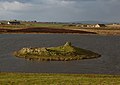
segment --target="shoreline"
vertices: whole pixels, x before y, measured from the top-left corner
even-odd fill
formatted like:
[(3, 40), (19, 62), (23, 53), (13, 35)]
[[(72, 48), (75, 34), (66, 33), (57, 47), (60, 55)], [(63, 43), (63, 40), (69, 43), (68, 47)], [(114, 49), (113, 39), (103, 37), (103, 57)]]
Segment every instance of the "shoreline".
[(94, 32), (98, 35), (107, 35), (120, 36), (120, 30), (118, 29), (119, 30), (112, 29), (108, 30), (110, 29), (72, 29), (74, 30), (78, 30), (90, 32)]
[(28, 33), (21, 32), (17, 33), (13, 32), (9, 33), (10, 32), (6, 33), (1, 33), (0, 31), (0, 34), (73, 34), (86, 35), (94, 35), (107, 36), (120, 36), (120, 34), (106, 34), (108, 33), (104, 34), (106, 33), (99, 34), (95, 34), (83, 33), (85, 34), (81, 33), (83, 34), (79, 33), (38, 33), (34, 32)]
[(36, 28), (31, 28), (17, 29), (0, 29), (0, 33), (2, 34), (7, 33), (74, 33), (87, 34), (97, 34), (94, 32), (90, 32), (78, 30), (64, 29), (48, 28), (46, 27), (34, 27)]
[(119, 30), (110, 29), (112, 30), (106, 29), (91, 29), (93, 28), (89, 29), (90, 28), (86, 29), (66, 29), (60, 28), (62, 29), (58, 28), (60, 29), (55, 28), (41, 27), (34, 27), (36, 28), (31, 28), (17, 29), (0, 29), (0, 34), (74, 34), (89, 35), (107, 35), (120, 36), (120, 30), (118, 29)]
[(24, 75), (31, 74), (39, 74), (37, 75), (42, 74), (56, 75), (84, 75), (85, 76), (89, 75), (93, 76), (91, 75), (102, 76), (109, 76), (120, 77), (120, 74), (101, 74), (91, 73), (93, 74), (88, 73), (84, 74), (85, 73), (48, 73), (44, 72), (46, 73), (42, 72), (44, 73), (40, 73), (28, 72), (0, 72), (0, 76), (2, 74), (26, 74)]

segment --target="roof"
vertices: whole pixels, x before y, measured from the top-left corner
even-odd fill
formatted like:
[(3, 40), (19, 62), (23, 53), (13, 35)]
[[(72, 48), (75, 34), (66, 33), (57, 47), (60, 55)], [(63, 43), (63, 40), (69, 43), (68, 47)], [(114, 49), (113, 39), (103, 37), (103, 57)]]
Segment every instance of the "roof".
[(105, 27), (107, 25), (103, 24), (96, 24), (102, 27), (104, 26)]
[(18, 21), (9, 21), (9, 23), (21, 23)]

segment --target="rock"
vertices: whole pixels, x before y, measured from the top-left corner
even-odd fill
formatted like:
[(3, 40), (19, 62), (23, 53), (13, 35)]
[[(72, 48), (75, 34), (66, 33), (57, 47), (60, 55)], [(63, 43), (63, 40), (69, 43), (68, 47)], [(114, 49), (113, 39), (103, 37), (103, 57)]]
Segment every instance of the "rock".
[(72, 46), (71, 42), (66, 42), (64, 46)]

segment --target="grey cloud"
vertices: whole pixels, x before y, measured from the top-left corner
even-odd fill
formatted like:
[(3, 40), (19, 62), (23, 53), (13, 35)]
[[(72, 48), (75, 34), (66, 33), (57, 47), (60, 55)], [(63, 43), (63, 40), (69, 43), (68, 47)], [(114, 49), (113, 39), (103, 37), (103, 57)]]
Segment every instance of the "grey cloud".
[(66, 1), (98, 1), (96, 0), (63, 0)]
[[(23, 4), (22, 6), (26, 5), (26, 10), (18, 10), (19, 8), (18, 6), (18, 9), (13, 11), (9, 10), (6, 11), (3, 9), (0, 10), (0, 18), (9, 19), (14, 18), (18, 19), (31, 20), (35, 20), (33, 19), (40, 21), (79, 21), (88, 20), (105, 21), (119, 21), (120, 23), (119, 17), (120, 19), (120, 13), (119, 8), (120, 10), (120, 4), (119, 2), (120, 0), (0, 0), (2, 2), (0, 3), (7, 1), (11, 3), (14, 3), (12, 2), (17, 1), (21, 3), (19, 4)], [(30, 7), (27, 8), (27, 3), (30, 4)], [(71, 3), (74, 2), (76, 3)]]
[(35, 0), (0, 0), (2, 2), (7, 2), (5, 1), (9, 2), (13, 2), (16, 1), (24, 3), (33, 2)]
[[(112, 0), (63, 0), (66, 1), (114, 1)], [(116, 1), (120, 1), (118, 0), (113, 0)]]
[(16, 1), (24, 3), (43, 3), (51, 1), (68, 1), (68, 2), (70, 1), (79, 2), (77, 3), (82, 2), (89, 2), (93, 1), (91, 2), (98, 1), (104, 1), (102, 2), (111, 1), (120, 1), (120, 0), (0, 0), (0, 1), (5, 2), (6, 1), (11, 2)]

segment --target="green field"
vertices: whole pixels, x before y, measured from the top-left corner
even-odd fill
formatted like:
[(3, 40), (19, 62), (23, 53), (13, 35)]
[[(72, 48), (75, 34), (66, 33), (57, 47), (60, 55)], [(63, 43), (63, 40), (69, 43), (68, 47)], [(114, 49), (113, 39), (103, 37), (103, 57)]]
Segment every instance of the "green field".
[(118, 75), (108, 75), (92, 74), (40, 74), (24, 73), (0, 73), (0, 85), (120, 85), (120, 76)]
[(0, 25), (0, 28), (15, 29), (25, 28), (36, 27), (43, 27), (56, 28), (62, 28), (64, 24), (59, 24), (45, 23), (39, 23), (25, 22), (21, 22), (21, 24), (19, 25), (11, 25), (3, 24), (5, 25)]

